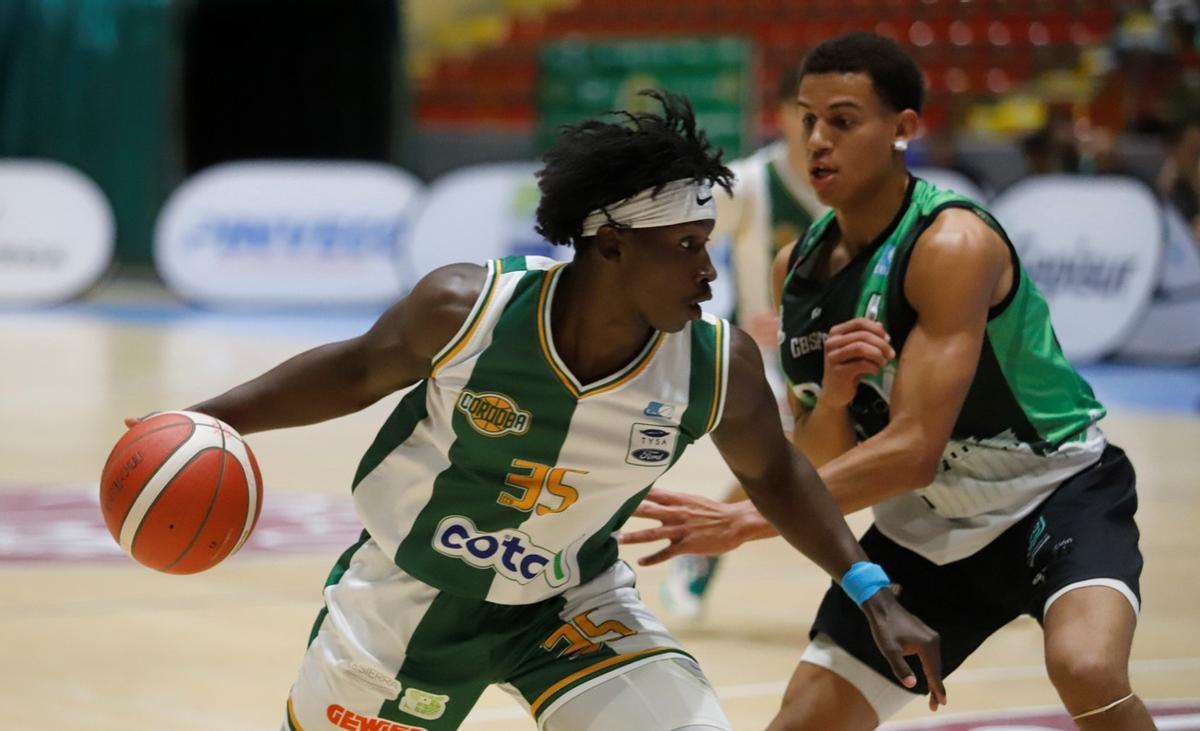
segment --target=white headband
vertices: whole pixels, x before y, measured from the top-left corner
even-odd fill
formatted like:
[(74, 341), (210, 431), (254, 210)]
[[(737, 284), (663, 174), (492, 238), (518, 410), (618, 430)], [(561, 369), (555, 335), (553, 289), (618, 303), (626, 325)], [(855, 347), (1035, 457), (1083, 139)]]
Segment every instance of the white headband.
[(654, 188), (649, 188), (623, 200), (591, 212), (582, 223), (582, 237), (594, 236), (602, 225), (616, 225), (631, 228), (648, 228), (716, 218), (716, 208), (710, 183), (706, 181), (698, 183), (690, 178), (670, 181), (654, 196)]

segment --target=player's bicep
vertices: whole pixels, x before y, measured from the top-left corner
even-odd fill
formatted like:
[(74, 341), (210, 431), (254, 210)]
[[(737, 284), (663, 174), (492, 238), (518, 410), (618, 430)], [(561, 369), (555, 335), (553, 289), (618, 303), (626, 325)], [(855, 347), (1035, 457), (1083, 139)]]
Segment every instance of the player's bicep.
[(967, 327), (952, 332), (926, 328), (919, 322), (911, 332), (900, 355), (890, 406), (890, 422), (894, 428), (912, 431), (913, 443), (930, 452), (925, 457), (935, 459), (949, 438), (975, 374), (982, 340), (982, 330), (976, 332)]
[(775, 415), (779, 412), (774, 396), (765, 378), (761, 356), (758, 347), (748, 335), (739, 329), (732, 327), (729, 386), (722, 420), (712, 433), (713, 440), (729, 467), (745, 486), (776, 470), (788, 457), (788, 445)]
[(989, 238), (990, 230), (943, 227), (925, 234), (914, 252), (905, 281), (905, 294), (917, 313), (916, 321), (901, 351), (891, 399), (891, 423), (901, 429), (912, 429), (931, 452), (940, 452), (950, 434), (975, 375), (987, 327), (990, 297), (1007, 264), (1007, 249), (1001, 240)]

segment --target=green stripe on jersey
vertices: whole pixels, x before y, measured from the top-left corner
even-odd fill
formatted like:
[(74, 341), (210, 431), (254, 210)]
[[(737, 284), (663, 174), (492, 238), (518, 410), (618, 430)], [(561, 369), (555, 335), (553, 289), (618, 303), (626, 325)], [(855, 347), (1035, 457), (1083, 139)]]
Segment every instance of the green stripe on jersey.
[(507, 256), (499, 260), (501, 269), (504, 273), (523, 271), (528, 271), (528, 264), (525, 256)]
[(1035, 450), (1056, 447), (1084, 430), (1086, 426), (1104, 416), (1105, 410), (1095, 397), (1091, 386), (1077, 374), (1063, 353), (1052, 328), (1048, 305), (1022, 267), (1015, 297), (1006, 310), (987, 324), (987, 335), (1001, 371), (1025, 415), (1036, 426), (1044, 444), (1033, 444)]
[[(528, 513), (498, 501), (506, 494), (519, 501), (525, 489), (506, 483), (507, 475), (529, 476), (533, 469), (523, 464), (555, 465), (577, 403), (565, 390), (542, 355), (535, 329), (539, 292), (545, 271), (537, 270), (524, 274), (492, 334), (492, 342), (481, 354), (464, 389), (479, 398), (491, 395), (507, 399), (517, 410), (529, 413), (525, 432), (492, 437), (482, 434), (460, 408), (455, 410), (451, 419), (455, 440), (448, 451), (449, 466), (435, 478), (432, 495), (394, 556), (397, 563), (418, 579), (461, 596), (486, 596), (497, 573), (493, 567), (475, 567), (457, 557), (443, 555), (430, 549), (439, 524), (450, 516), (467, 516), (477, 531), (493, 532), (517, 527), (528, 518)], [(503, 383), (503, 392), (494, 387)]]
[[(348, 569), (352, 556), (371, 538), (365, 530), (360, 535), (359, 539), (342, 553), (331, 570), (324, 584), (325, 588), (337, 584)], [(316, 638), (323, 622), (328, 613), (328, 607), (322, 607), (312, 627), (308, 641), (310, 645)]]
[(719, 378), (723, 344), (720, 331), (728, 327), (722, 320), (718, 326), (701, 319), (691, 322), (691, 333), (692, 363), (711, 363), (718, 364), (713, 368), (700, 368), (693, 366), (690, 374), (688, 406), (680, 420), (681, 432), (690, 441), (694, 441), (708, 432), (710, 420), (714, 417), (719, 404)]
[(420, 421), (428, 417), (426, 399), (428, 387), (428, 381), (421, 381), (418, 385), (405, 395), (384, 424), (371, 446), (361, 460), (352, 484), (352, 493), (361, 481), (377, 467), (385, 458), (411, 435)]

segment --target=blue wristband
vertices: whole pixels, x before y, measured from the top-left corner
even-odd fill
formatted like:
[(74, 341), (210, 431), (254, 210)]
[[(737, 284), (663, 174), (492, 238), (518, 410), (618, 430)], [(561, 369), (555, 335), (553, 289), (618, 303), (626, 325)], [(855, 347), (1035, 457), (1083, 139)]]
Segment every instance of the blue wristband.
[(882, 567), (877, 564), (865, 561), (860, 561), (853, 564), (843, 577), (841, 581), (842, 588), (859, 607), (881, 589), (889, 585), (890, 581)]

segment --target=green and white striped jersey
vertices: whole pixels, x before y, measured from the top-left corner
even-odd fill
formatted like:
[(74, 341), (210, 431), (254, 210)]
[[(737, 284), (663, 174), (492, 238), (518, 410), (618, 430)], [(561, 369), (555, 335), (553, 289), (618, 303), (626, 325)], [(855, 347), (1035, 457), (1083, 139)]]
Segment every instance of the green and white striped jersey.
[(361, 461), (354, 483), (354, 504), (368, 532), (405, 572), (446, 592), (502, 604), (525, 604), (542, 600), (593, 578), (618, 559), (614, 532), (624, 523), (656, 479), (678, 460), (687, 446), (719, 424), (724, 403), (728, 368), (728, 324), (707, 316), (676, 333), (654, 333), (637, 357), (618, 372), (590, 384), (580, 384), (556, 353), (550, 327), (551, 304), (563, 265), (542, 257), (510, 257), (488, 263), (484, 290), (461, 329), (435, 358), (431, 376), (404, 396)]

